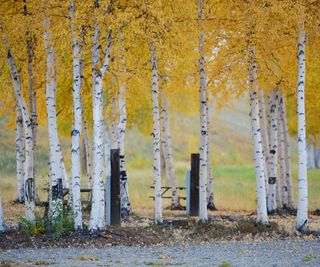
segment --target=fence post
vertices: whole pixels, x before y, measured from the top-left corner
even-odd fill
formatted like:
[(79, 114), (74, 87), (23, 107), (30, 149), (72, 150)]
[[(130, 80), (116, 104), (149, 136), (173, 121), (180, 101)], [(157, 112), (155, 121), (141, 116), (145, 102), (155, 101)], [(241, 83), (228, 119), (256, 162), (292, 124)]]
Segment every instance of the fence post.
[(197, 152), (197, 154), (191, 154), (191, 164), (190, 183), (190, 215), (193, 216), (198, 216), (199, 214), (199, 170), (200, 160), (200, 156)]
[(110, 224), (113, 225), (120, 225), (121, 223), (120, 206), (120, 154), (119, 149), (112, 149), (111, 152), (111, 173), (110, 190), (111, 202), (110, 200), (111, 207), (110, 211), (111, 213)]

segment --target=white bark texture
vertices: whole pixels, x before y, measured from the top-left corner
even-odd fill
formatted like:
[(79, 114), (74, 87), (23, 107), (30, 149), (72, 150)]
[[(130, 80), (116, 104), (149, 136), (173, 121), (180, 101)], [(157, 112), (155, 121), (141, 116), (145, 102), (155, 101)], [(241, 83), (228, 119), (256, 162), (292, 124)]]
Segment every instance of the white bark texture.
[(72, 35), (73, 57), (73, 117), (74, 115), (73, 124), (73, 129), (71, 134), (72, 138), (71, 153), (71, 165), (72, 187), (73, 219), (74, 217), (74, 230), (82, 230), (82, 214), (81, 205), (80, 190), (81, 186), (80, 181), (81, 169), (80, 146), (80, 138), (82, 127), (82, 114), (81, 91), (81, 84), (80, 51), (79, 41), (78, 43), (77, 37), (74, 12), (75, 12), (75, 8), (74, 1), (72, 1), (70, 7), (71, 29)]
[(209, 127), (209, 109), (207, 104), (207, 119), (208, 117), (207, 123), (208, 133), (207, 152), (207, 163), (208, 161), (207, 168), (207, 176), (208, 180), (207, 189), (207, 198), (208, 198), (207, 202), (208, 204), (207, 205), (208, 209), (212, 210), (216, 210), (216, 208), (214, 202), (213, 180), (213, 173), (212, 168), (210, 144), (209, 137), (209, 132), (210, 134)]
[(251, 47), (249, 57), (249, 87), (250, 91), (251, 119), (252, 134), (253, 144), (254, 157), (256, 173), (256, 183), (257, 205), (257, 223), (268, 224), (267, 207), (266, 199), (265, 178), (265, 165), (262, 144), (261, 129), (260, 125), (259, 110), (258, 92), (257, 79), (257, 64), (254, 59), (254, 48)]
[(255, 163), (256, 167), (256, 183), (257, 205), (257, 223), (267, 224), (268, 222), (266, 200), (265, 180), (264, 165), (264, 159), (262, 149), (261, 135), (259, 119), (258, 97), (256, 92), (251, 92), (250, 96), (251, 110), (251, 121), (253, 142), (254, 156)]
[(2, 204), (2, 197), (0, 193), (0, 230), (1, 234), (3, 232), (5, 232), (6, 228), (4, 218), (4, 216)]
[(288, 199), (287, 208), (293, 209), (294, 207), (294, 197), (292, 181), (291, 166), (291, 155), (290, 142), (290, 138), (287, 121), (286, 112), (285, 97), (281, 96), (279, 101), (281, 109), (281, 122), (284, 134), (284, 150), (285, 164), (286, 178), (285, 176), (286, 182)]
[(269, 114), (269, 143), (269, 168), (268, 191), (268, 201), (267, 206), (269, 214), (270, 213), (275, 211), (277, 207), (276, 198), (276, 191), (277, 169), (277, 144), (278, 146), (277, 133), (278, 129), (277, 128), (278, 124), (277, 123), (277, 106), (278, 98), (274, 89), (269, 97), (269, 102), (270, 104), (268, 108)]
[[(93, 91), (93, 142), (92, 146), (93, 152), (92, 154), (93, 158), (93, 179), (92, 202), (89, 227), (89, 230), (94, 231), (105, 228), (105, 198), (103, 176), (103, 156), (104, 152), (103, 145), (103, 106), (102, 87), (103, 77), (109, 66), (111, 43), (111, 32), (108, 30), (106, 39), (107, 43), (103, 62), (101, 68), (99, 68), (100, 55), (101, 51), (100, 34), (100, 24), (95, 20), (94, 29), (94, 33), (92, 37), (92, 45), (91, 49), (92, 67)], [(99, 4), (97, 4), (95, 8), (99, 8)]]
[(24, 203), (24, 162), (25, 164), (24, 151), (25, 151), (24, 146), (23, 124), (23, 120), (22, 113), (18, 104), (17, 102), (16, 107), (17, 114), (16, 125), (16, 163), (17, 177), (18, 201), (22, 203), (23, 201)]
[(278, 208), (287, 207), (288, 205), (288, 199), (287, 188), (286, 179), (285, 148), (285, 144), (284, 133), (282, 125), (281, 116), (281, 107), (280, 103), (281, 99), (281, 95), (279, 93), (278, 116), (278, 121), (277, 119), (278, 127), (278, 160), (280, 173), (277, 186), (279, 187), (281, 201), (281, 205), (279, 206), (278, 204)]
[(63, 187), (61, 161), (61, 148), (60, 143), (58, 137), (57, 129), (56, 106), (56, 81), (55, 58), (55, 52), (54, 47), (51, 40), (51, 35), (49, 31), (50, 23), (46, 17), (44, 24), (46, 29), (44, 34), (44, 38), (46, 57), (46, 100), (47, 116), (49, 139), (50, 161), (50, 174), (51, 178), (50, 189), (50, 204), (49, 215), (53, 223), (60, 219), (62, 215), (63, 203)]
[[(33, 38), (36, 38), (29, 32), (27, 32), (27, 43), (28, 65), (28, 71), (29, 93), (29, 98), (30, 112), (32, 125), (33, 133), (33, 150), (35, 153), (36, 147), (37, 135), (38, 117), (36, 99), (36, 93), (34, 87), (33, 66), (33, 59), (34, 55), (33, 44)], [(33, 168), (34, 174), (34, 187), (36, 201), (38, 199), (36, 191), (36, 169), (34, 164)]]
[(154, 161), (153, 165), (154, 175), (155, 199), (155, 224), (163, 223), (162, 212), (161, 189), (161, 169), (160, 146), (160, 122), (159, 101), (158, 78), (157, 60), (155, 48), (152, 42), (150, 45), (150, 56), (152, 71), (152, 100), (153, 122), (153, 151)]
[(165, 168), (169, 183), (172, 189), (171, 208), (175, 209), (180, 207), (178, 190), (177, 189), (177, 184), (174, 166), (172, 147), (171, 139), (170, 126), (168, 112), (168, 106), (167, 99), (165, 93), (162, 88), (160, 88), (161, 104), (161, 109), (160, 116), (161, 126), (162, 133), (161, 140), (163, 151), (163, 158), (165, 162)]
[(203, 9), (203, 0), (198, 0), (198, 11), (199, 31), (200, 29), (199, 38), (199, 56), (200, 54), (199, 63), (199, 71), (200, 79), (199, 90), (200, 112), (201, 131), (200, 133), (201, 137), (200, 142), (200, 153), (199, 188), (199, 217), (200, 221), (207, 221), (208, 218), (207, 213), (207, 200), (206, 193), (207, 187), (206, 183), (207, 177), (207, 149), (208, 141), (207, 106), (206, 83), (205, 65), (204, 50), (204, 38), (203, 22), (204, 18)]
[(298, 184), (298, 197), (297, 214), (296, 227), (299, 231), (303, 231), (306, 229), (308, 221), (308, 194), (307, 171), (307, 165), (306, 142), (306, 130), (305, 107), (305, 68), (305, 51), (306, 37), (303, 23), (300, 23), (299, 27), (298, 36), (298, 92), (297, 99), (298, 121)]
[(269, 154), (269, 140), (268, 127), (266, 115), (265, 103), (265, 99), (264, 92), (261, 90), (258, 91), (259, 97), (259, 114), (261, 130), (262, 139), (262, 143), (265, 168), (264, 166), (265, 172), (266, 194), (267, 193), (268, 195), (268, 164), (270, 155)]
[[(122, 219), (126, 219), (132, 212), (130, 200), (129, 195), (128, 183), (128, 179), (126, 170), (125, 151), (125, 139), (127, 119), (126, 96), (126, 63), (124, 54), (125, 50), (123, 42), (123, 35), (121, 37), (120, 43), (121, 45), (120, 51), (121, 59), (121, 83), (119, 91), (119, 115), (118, 134), (118, 138), (120, 154), (120, 180), (121, 216)], [(121, 32), (122, 35), (124, 34)]]
[(24, 133), (25, 143), (25, 152), (24, 179), (24, 191), (25, 207), (26, 219), (30, 221), (31, 223), (35, 223), (35, 199), (34, 180), (33, 161), (34, 163), (33, 142), (33, 135), (31, 119), (25, 100), (22, 94), (21, 85), (21, 78), (14, 61), (10, 48), (8, 48), (8, 61), (10, 68), (11, 77), (12, 77), (14, 91), (16, 96), (17, 102), (22, 113)]
[(90, 147), (89, 134), (87, 125), (87, 121), (85, 119), (84, 124), (84, 129), (83, 127), (84, 133), (84, 144), (85, 152), (84, 150), (85, 156), (86, 168), (86, 172), (88, 179), (88, 185), (91, 190), (93, 187), (92, 171), (91, 170), (92, 166), (91, 164)]

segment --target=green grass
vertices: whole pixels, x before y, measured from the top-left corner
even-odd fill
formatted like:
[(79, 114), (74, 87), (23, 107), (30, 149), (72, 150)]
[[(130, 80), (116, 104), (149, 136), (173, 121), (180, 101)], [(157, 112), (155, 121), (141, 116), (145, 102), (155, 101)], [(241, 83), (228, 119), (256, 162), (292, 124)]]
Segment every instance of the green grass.
[[(248, 117), (248, 110), (242, 108), (240, 112), (230, 111), (211, 116), (210, 133), (210, 144), (212, 152), (212, 162), (214, 177), (215, 204), (219, 210), (242, 210), (253, 211), (256, 205), (255, 196), (255, 172), (252, 159), (252, 148), (250, 136), (250, 125)], [(152, 213), (153, 201), (148, 196), (153, 195), (153, 190), (149, 188), (153, 183), (153, 166), (152, 137), (148, 134), (142, 134), (135, 127), (127, 130), (126, 141), (126, 153), (127, 171), (129, 182), (129, 191), (134, 210), (143, 210), (150, 207)], [(199, 121), (197, 116), (187, 116), (174, 113), (174, 117), (171, 121), (172, 141), (176, 174), (178, 185), (185, 186), (185, 179), (186, 173), (190, 168), (190, 154), (198, 151), (198, 131)], [(15, 134), (13, 129), (6, 129), (0, 126), (0, 190), (5, 202), (16, 199), (17, 194), (16, 190), (15, 165)], [(40, 127), (38, 133), (36, 160), (37, 173), (36, 180), (39, 195), (42, 200), (46, 200), (48, 194), (39, 190), (48, 184), (48, 141), (46, 127)], [(320, 204), (317, 200), (320, 189), (320, 170), (308, 170), (309, 188), (309, 210), (320, 208)], [(66, 166), (70, 176), (70, 136), (64, 136), (60, 135)], [(293, 168), (293, 181), (295, 193), (295, 199), (297, 199), (297, 166), (296, 145), (292, 142)], [(87, 179), (83, 174), (82, 178), (82, 187), (87, 187)], [(163, 172), (163, 184), (167, 186), (168, 182)], [(169, 200), (163, 200), (164, 206), (169, 206)]]

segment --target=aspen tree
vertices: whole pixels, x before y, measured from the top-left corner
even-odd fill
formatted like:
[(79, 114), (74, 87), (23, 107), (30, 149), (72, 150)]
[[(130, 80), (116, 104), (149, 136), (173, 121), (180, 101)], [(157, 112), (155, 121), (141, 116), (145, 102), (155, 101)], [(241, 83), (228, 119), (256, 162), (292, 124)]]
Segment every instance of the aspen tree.
[(150, 58), (152, 74), (152, 100), (153, 122), (153, 134), (152, 132), (153, 140), (153, 158), (154, 156), (153, 165), (154, 177), (155, 199), (155, 224), (160, 224), (163, 222), (162, 213), (161, 188), (161, 171), (160, 150), (160, 146), (161, 142), (160, 137), (160, 121), (159, 102), (158, 73), (156, 52), (153, 42), (150, 45)]
[(82, 114), (81, 91), (81, 83), (80, 50), (80, 46), (77, 37), (75, 19), (75, 5), (73, 0), (72, 0), (70, 4), (71, 31), (72, 36), (73, 58), (73, 78), (74, 82), (72, 92), (73, 90), (73, 114), (74, 118), (73, 125), (73, 129), (71, 134), (72, 138), (71, 157), (72, 188), (72, 200), (73, 206), (74, 226), (75, 230), (82, 230), (82, 215), (80, 193), (80, 177), (81, 173), (80, 144), (80, 138), (82, 126)]
[(168, 112), (168, 107), (167, 98), (164, 91), (160, 86), (161, 106), (160, 118), (161, 124), (161, 140), (163, 151), (163, 156), (165, 164), (165, 168), (166, 172), (172, 191), (171, 205), (171, 209), (176, 209), (180, 207), (179, 201), (179, 197), (174, 167), (172, 147), (170, 130), (170, 126)]
[[(100, 35), (100, 25), (98, 19), (94, 18), (93, 34), (91, 38), (92, 45), (91, 46), (92, 72), (93, 94), (93, 140), (92, 145), (93, 153), (92, 151), (93, 159), (93, 178), (92, 201), (89, 229), (93, 231), (105, 228), (104, 220), (105, 220), (104, 212), (105, 206), (104, 188), (103, 175), (103, 111), (102, 84), (104, 75), (109, 67), (111, 43), (111, 31), (107, 30), (106, 37), (107, 44), (106, 45), (104, 58), (101, 68), (99, 63), (101, 50)], [(94, 0), (94, 9), (99, 12), (100, 6), (99, 0)], [(108, 6), (107, 15), (109, 14), (111, 6)]]
[(31, 117), (24, 98), (22, 94), (21, 85), (21, 76), (17, 69), (10, 47), (7, 47), (7, 53), (8, 61), (10, 68), (10, 73), (12, 78), (14, 91), (15, 93), (18, 105), (22, 113), (24, 133), (25, 143), (25, 152), (24, 179), (24, 193), (25, 207), (26, 217), (31, 223), (35, 223), (35, 201), (34, 178), (33, 163), (34, 159), (33, 148), (33, 133), (32, 128)]
[(308, 195), (307, 172), (307, 166), (306, 143), (306, 131), (305, 108), (305, 68), (306, 70), (305, 61), (305, 54), (306, 36), (304, 28), (304, 21), (299, 22), (298, 37), (298, 94), (297, 101), (298, 123), (298, 186), (298, 196), (297, 213), (296, 226), (297, 230), (302, 231), (306, 229), (308, 221)]
[(50, 26), (50, 22), (48, 18), (45, 18), (44, 23), (45, 28), (44, 37), (44, 41), (46, 56), (46, 99), (47, 115), (49, 139), (50, 163), (50, 174), (51, 178), (50, 189), (50, 206), (49, 215), (53, 223), (58, 222), (62, 215), (63, 203), (63, 184), (62, 177), (63, 175), (61, 165), (61, 148), (60, 143), (58, 137), (57, 129), (56, 106), (56, 77), (55, 54), (55, 49), (51, 39)]
[(25, 161), (24, 158), (24, 152), (23, 121), (22, 113), (20, 109), (18, 102), (16, 105), (17, 120), (16, 118), (16, 159), (17, 177), (18, 201), (22, 203), (23, 201), (24, 203), (24, 165)]
[(277, 152), (278, 148), (277, 131), (278, 131), (277, 126), (278, 126), (277, 121), (277, 106), (278, 98), (276, 93), (274, 89), (269, 97), (269, 134), (270, 138), (269, 149), (269, 169), (268, 192), (268, 201), (267, 205), (269, 214), (275, 211), (277, 207), (276, 198), (276, 192), (277, 170)]
[(207, 157), (208, 141), (207, 106), (206, 83), (205, 65), (204, 50), (204, 35), (203, 22), (204, 18), (203, 9), (203, 0), (197, 0), (198, 6), (198, 11), (199, 31), (200, 29), (199, 38), (199, 56), (200, 54), (199, 63), (199, 69), (200, 81), (199, 90), (200, 112), (201, 130), (200, 134), (201, 138), (200, 143), (200, 171), (199, 178), (200, 176), (199, 187), (199, 217), (200, 221), (207, 221), (208, 217), (207, 212), (207, 200), (206, 193), (207, 187), (206, 183), (207, 175)]

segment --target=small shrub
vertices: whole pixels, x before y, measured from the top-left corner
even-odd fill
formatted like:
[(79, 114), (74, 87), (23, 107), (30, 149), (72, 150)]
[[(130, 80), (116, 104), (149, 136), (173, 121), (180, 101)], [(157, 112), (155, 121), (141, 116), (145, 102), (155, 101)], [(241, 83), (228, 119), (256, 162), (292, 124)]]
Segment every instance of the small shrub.
[(224, 261), (217, 266), (219, 267), (232, 267), (232, 265), (228, 262)]
[(51, 234), (54, 238), (59, 237), (68, 232), (73, 231), (73, 219), (71, 215), (70, 210), (69, 208), (64, 208), (63, 212), (63, 216), (58, 220), (57, 220), (53, 223), (47, 216), (43, 217), (36, 215), (36, 221), (34, 224), (24, 218), (20, 218), (19, 227), (20, 231), (29, 235), (41, 235), (46, 233)]

